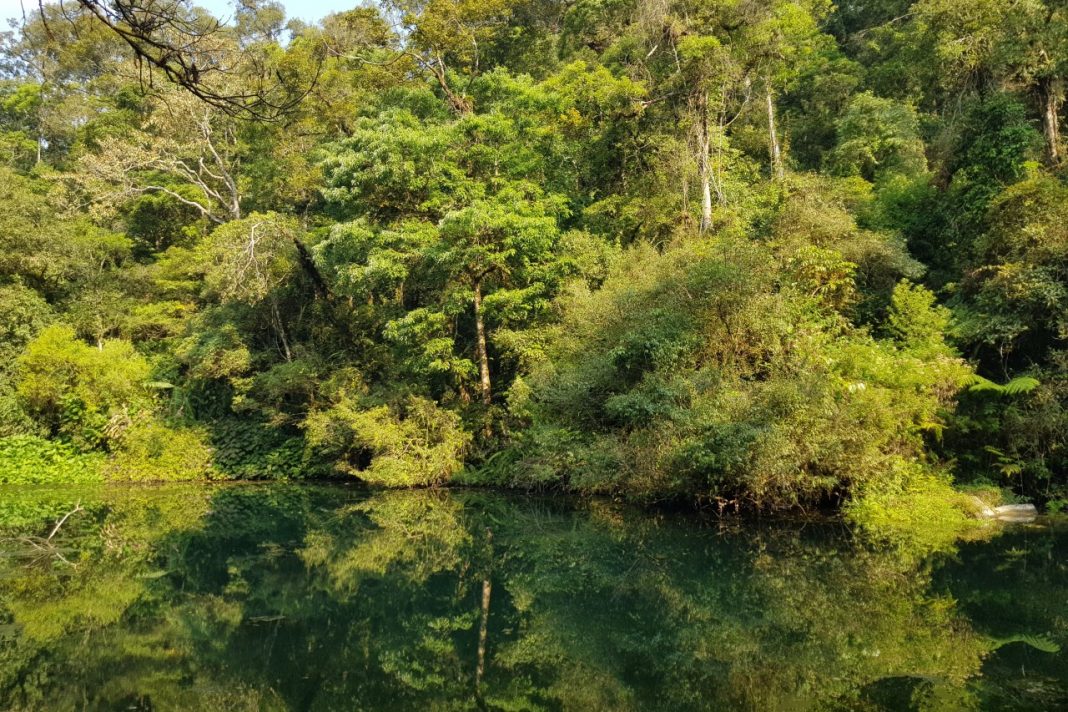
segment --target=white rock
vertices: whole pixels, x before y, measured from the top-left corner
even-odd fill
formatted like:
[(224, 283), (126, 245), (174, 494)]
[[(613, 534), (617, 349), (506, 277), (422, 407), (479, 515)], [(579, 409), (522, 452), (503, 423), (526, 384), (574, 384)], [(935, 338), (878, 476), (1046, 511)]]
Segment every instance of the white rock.
[(1037, 516), (1037, 510), (1033, 504), (1014, 504), (1010, 505), (1004, 505), (997, 507), (993, 510), (995, 516), (998, 520), (1012, 522), (1029, 522), (1034, 520)]

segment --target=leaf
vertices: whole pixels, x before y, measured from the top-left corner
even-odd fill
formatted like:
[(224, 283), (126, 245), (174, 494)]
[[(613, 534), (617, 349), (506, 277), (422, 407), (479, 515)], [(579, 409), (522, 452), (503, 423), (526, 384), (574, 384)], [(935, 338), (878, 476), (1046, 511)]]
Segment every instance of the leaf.
[(1006, 395), (1019, 395), (1031, 392), (1041, 384), (1039, 380), (1029, 376), (1019, 376), (1002, 385), (977, 375), (973, 375), (970, 379), (969, 390), (973, 392), (991, 392)]
[(1009, 383), (1004, 386), (1004, 392), (1009, 395), (1016, 395), (1031, 392), (1041, 384), (1036, 378), (1026, 376), (1022, 376), (1012, 379)]
[(1007, 638), (998, 640), (997, 645), (999, 648), (1006, 645), (1019, 642), (1027, 645), (1039, 651), (1051, 654), (1055, 654), (1060, 652), (1061, 646), (1047, 636), (1042, 635), (1020, 634)]
[(1018, 463), (1006, 463), (998, 465), (998, 468), (1003, 475), (1008, 476), (1013, 476), (1021, 474), (1024, 468)]

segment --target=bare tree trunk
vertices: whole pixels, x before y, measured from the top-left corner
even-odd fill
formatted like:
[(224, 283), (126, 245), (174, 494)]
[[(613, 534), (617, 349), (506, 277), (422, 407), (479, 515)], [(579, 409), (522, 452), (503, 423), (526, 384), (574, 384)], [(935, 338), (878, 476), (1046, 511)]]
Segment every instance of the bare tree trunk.
[(473, 108), (469, 99), (461, 93), (457, 93), (449, 84), (446, 67), (439, 53), (430, 59), (422, 57), (418, 54), (409, 52), (408, 55), (432, 74), (438, 83), (449, 103), (457, 114), (463, 116), (471, 113)]
[(712, 227), (711, 171), (710, 158), (710, 146), (708, 120), (708, 100), (707, 91), (701, 95), (699, 110), (700, 131), (699, 144), (699, 171), (700, 175), (702, 207), (701, 211), (700, 230), (701, 234), (707, 233)]
[(1041, 86), (1042, 96), (1043, 131), (1047, 145), (1047, 156), (1051, 165), (1059, 165), (1063, 158), (1060, 137), (1060, 121), (1059, 110), (1063, 100), (1063, 83), (1057, 78), (1048, 78), (1043, 81)]
[(485, 328), (482, 307), (481, 277), (474, 282), (474, 306), (477, 342), (476, 346), (479, 365), (482, 403), (488, 407), (492, 401), (492, 394)]
[(271, 302), (272, 312), (276, 328), (283, 350), (283, 354), (287, 363), (292, 361), (292, 356), (287, 337), (277, 302), (272, 297)]
[(784, 177), (784, 168), (782, 159), (780, 143), (777, 135), (774, 98), (770, 81), (765, 81), (765, 89), (768, 121), (769, 143), (769, 150), (771, 165), (772, 176), (777, 180), (782, 180)]
[[(230, 220), (238, 220), (242, 218), (241, 196), (236, 173), (239, 163), (226, 160), (233, 156), (224, 149), (217, 148), (215, 130), (211, 123), (212, 113), (210, 109), (206, 109), (199, 126), (201, 135), (211, 155), (211, 161), (215, 166), (215, 170), (210, 169), (204, 161), (200, 160), (195, 170), (185, 169), (198, 178), (202, 188), (207, 194), (217, 198), (229, 214)], [(233, 149), (236, 143), (236, 137), (232, 129), (225, 128), (220, 146), (228, 146)], [(222, 184), (218, 190), (213, 190), (211, 183)]]

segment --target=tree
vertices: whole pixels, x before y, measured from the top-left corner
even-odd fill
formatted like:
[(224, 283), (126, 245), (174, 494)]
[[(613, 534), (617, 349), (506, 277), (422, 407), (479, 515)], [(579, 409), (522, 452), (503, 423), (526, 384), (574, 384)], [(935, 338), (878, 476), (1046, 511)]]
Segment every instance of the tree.
[(543, 309), (553, 283), (559, 280), (560, 259), (555, 255), (560, 236), (556, 219), (561, 209), (560, 201), (542, 196), (530, 186), (514, 185), (501, 190), (490, 199), (477, 201), (445, 216), (440, 225), (441, 243), (432, 246), (430, 259), (444, 268), (447, 280), (443, 299), (451, 301), (469, 291), (475, 323), (475, 349), (479, 372), (479, 387), (483, 405), (490, 406), (493, 400), (486, 320), (487, 308), (498, 324), (523, 323)]
[(923, 142), (920, 136), (918, 116), (911, 106), (892, 100), (878, 98), (868, 92), (853, 97), (845, 114), (838, 122), (838, 144), (830, 160), (837, 170), (846, 175), (859, 175), (872, 182), (881, 177), (897, 174), (909, 177), (926, 172), (926, 159)]
[(936, 40), (935, 51), (956, 81), (980, 84), (991, 80), (1005, 86), (1016, 85), (1022, 88), (1038, 107), (1046, 143), (1047, 161), (1056, 166), (1064, 157), (1060, 134), (1060, 109), (1064, 100), (1065, 78), (1068, 74), (1068, 40), (1066, 7), (1055, 0), (1009, 5), (988, 1), (976, 3), (953, 0), (924, 0), (917, 4), (917, 13), (932, 25)]
[(129, 258), (130, 242), (124, 235), (103, 229), (81, 214), (65, 215), (56, 210), (56, 206), (70, 201), (69, 193), (54, 182), (20, 176), (8, 168), (0, 167), (0, 281), (22, 283), (35, 289), (50, 301), (56, 302), (74, 293), (84, 284), (114, 270)]
[(763, 87), (769, 161), (771, 175), (779, 181), (784, 177), (785, 161), (777, 119), (777, 104), (776, 93), (789, 86), (799, 74), (799, 65), (807, 55), (814, 54), (832, 39), (820, 30), (819, 22), (830, 13), (830, 4), (821, 0), (769, 0), (741, 7), (734, 20), (740, 46), (747, 59), (747, 67), (754, 83), (759, 82)]
[[(452, 109), (461, 115), (472, 111), (471, 99), (466, 94), (471, 79), (479, 74), (484, 44), (507, 19), (514, 0), (391, 0), (389, 6), (398, 16), (408, 38), (406, 53), (426, 72), (432, 76)], [(466, 78), (466, 84), (458, 86)]]
[[(265, 12), (273, 12), (275, 24), (280, 22), (278, 6), (243, 4), (235, 34), (213, 17), (181, 0), (151, 0), (147, 2), (78, 0), (78, 6), (116, 36), (128, 47), (137, 63), (146, 69), (149, 79), (157, 72), (201, 101), (229, 114), (271, 120), (295, 107), (314, 84), (318, 73), (307, 76), (292, 73), (273, 61), (272, 45), (279, 28), (270, 31)], [(251, 83), (234, 85), (232, 76), (250, 79)], [(255, 42), (258, 35), (272, 41), (266, 44)], [(44, 0), (38, 5), (43, 18), (46, 12)]]
[(83, 155), (79, 166), (86, 188), (100, 200), (114, 204), (142, 193), (158, 192), (194, 209), (211, 222), (218, 224), (241, 218), (243, 193), (240, 183), (240, 157), (236, 127), (229, 116), (189, 95), (172, 93), (160, 97), (145, 126), (121, 135), (102, 137), (97, 150)]
[[(707, 233), (712, 227), (712, 199), (713, 185), (718, 203), (723, 204), (726, 200), (722, 177), (724, 145), (727, 141), (726, 130), (737, 116), (730, 117), (732, 100), (744, 80), (739, 77), (739, 69), (727, 52), (715, 37), (685, 37), (679, 42), (678, 55), (686, 63), (684, 71), (688, 74), (697, 127), (697, 149), (701, 202), (700, 232)], [(743, 105), (749, 100), (747, 95), (743, 100)]]
[[(494, 334), (489, 319), (500, 326), (522, 325), (536, 318), (546, 309), (548, 297), (568, 268), (555, 250), (560, 238), (559, 219), (566, 214), (561, 197), (544, 194), (536, 185), (510, 177), (513, 161), (529, 170), (517, 149), (522, 138), (514, 119), (496, 114), (467, 116), (448, 122), (420, 122), (408, 112), (391, 114), (344, 144), (345, 149), (328, 162), (328, 194), (346, 211), (358, 210), (385, 222), (382, 226), (357, 224), (318, 247), (334, 263), (329, 266), (350, 294), (388, 302), (395, 315), (383, 328), (388, 338), (408, 349), (411, 367), (453, 373), (455, 387), (465, 394), (468, 380), (464, 363), (443, 355), (441, 347), (449, 343), (448, 352), (465, 351), (460, 342), (470, 339), (470, 353), (477, 365), (479, 398), (485, 407), (493, 402), (490, 347)], [(473, 334), (461, 334), (464, 312), (473, 317)], [(408, 287), (409, 275), (420, 275), (419, 283)]]

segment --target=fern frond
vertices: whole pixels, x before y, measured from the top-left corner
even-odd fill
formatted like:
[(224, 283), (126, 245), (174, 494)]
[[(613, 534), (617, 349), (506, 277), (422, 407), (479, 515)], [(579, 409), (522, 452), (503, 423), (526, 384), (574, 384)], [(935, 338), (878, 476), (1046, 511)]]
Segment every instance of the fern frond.
[(968, 381), (969, 385), (968, 389), (973, 392), (991, 392), (1006, 395), (1018, 395), (1031, 392), (1041, 384), (1039, 380), (1029, 376), (1019, 376), (1002, 385), (978, 375), (972, 375)]
[(1055, 654), (1060, 652), (1061, 646), (1047, 636), (1041, 635), (1019, 634), (1011, 637), (997, 640), (997, 647), (1001, 647), (1012, 643), (1021, 642), (1039, 651), (1051, 654)]
[(1040, 385), (1040, 381), (1032, 377), (1026, 376), (1021, 376), (1013, 379), (1003, 387), (1004, 391), (1007, 395), (1016, 395), (1031, 392)]

